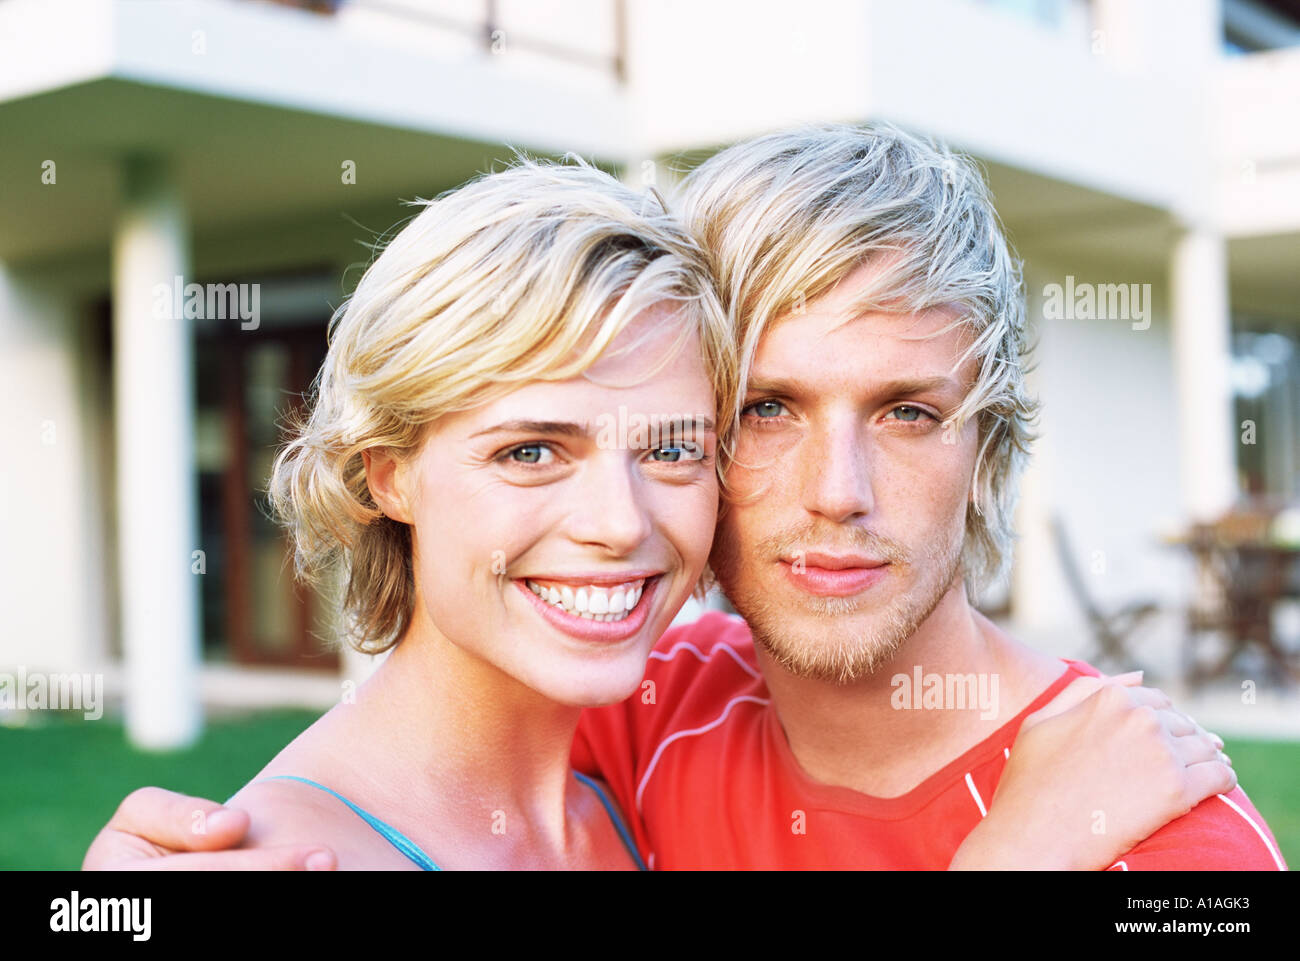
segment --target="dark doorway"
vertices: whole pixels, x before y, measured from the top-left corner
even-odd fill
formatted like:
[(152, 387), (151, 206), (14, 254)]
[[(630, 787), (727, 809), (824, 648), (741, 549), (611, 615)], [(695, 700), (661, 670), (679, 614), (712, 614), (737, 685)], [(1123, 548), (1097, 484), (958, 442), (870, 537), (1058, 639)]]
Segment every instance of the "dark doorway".
[(272, 517), (266, 491), (274, 459), (283, 441), (288, 415), (300, 409), (326, 352), (325, 320), (313, 323), (245, 331), (238, 325), (196, 334), (195, 351), (197, 374), (196, 450), (200, 484), (200, 519), (208, 566), (203, 582), (205, 657), (245, 664), (266, 664), (338, 670), (338, 654), (326, 641), (331, 638), (329, 602), (320, 593), (295, 581), (288, 539)]

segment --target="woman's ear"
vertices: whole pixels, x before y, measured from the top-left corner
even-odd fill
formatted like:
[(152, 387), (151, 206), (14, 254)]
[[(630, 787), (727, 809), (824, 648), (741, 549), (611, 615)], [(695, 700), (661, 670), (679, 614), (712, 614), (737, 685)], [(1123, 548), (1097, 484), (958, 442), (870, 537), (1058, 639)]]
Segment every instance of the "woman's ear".
[(376, 504), (386, 516), (404, 523), (413, 523), (410, 507), (409, 493), (407, 489), (405, 464), (387, 447), (375, 447), (362, 452), (368, 487)]

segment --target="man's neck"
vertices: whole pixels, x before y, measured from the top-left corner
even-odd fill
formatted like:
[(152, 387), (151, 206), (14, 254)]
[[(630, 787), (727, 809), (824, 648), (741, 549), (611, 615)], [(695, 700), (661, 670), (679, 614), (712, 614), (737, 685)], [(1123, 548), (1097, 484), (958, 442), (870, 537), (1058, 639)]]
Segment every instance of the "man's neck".
[(823, 783), (846, 787), (881, 798), (904, 795), (1020, 713), (1063, 672), (1060, 661), (1015, 642), (969, 605), (963, 585), (958, 580), (918, 629), (902, 643), (895, 655), (869, 676), (847, 684), (796, 677), (780, 666), (759, 645), (758, 657), (774, 706), (796, 760), (809, 776)]

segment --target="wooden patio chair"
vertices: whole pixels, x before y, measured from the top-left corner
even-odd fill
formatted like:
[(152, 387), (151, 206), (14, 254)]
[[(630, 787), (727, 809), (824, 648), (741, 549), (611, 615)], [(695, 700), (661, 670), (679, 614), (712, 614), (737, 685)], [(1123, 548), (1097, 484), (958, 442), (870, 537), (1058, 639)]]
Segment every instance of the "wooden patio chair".
[(1155, 602), (1144, 600), (1130, 602), (1113, 609), (1108, 609), (1098, 602), (1090, 590), (1077, 560), (1062, 519), (1057, 515), (1052, 518), (1050, 524), (1058, 556), (1067, 582), (1088, 623), (1093, 642), (1093, 649), (1086, 659), (1098, 667), (1105, 665), (1108, 669), (1126, 671), (1143, 669), (1149, 679), (1153, 675), (1130, 650), (1130, 640), (1135, 631), (1159, 609)]

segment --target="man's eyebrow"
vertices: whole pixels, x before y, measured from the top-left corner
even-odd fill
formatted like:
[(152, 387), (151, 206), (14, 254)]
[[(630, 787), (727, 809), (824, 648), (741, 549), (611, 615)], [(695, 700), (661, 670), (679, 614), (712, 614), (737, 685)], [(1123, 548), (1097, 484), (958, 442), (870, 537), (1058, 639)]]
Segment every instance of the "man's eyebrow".
[(499, 433), (520, 433), (545, 434), (578, 437), (587, 437), (588, 431), (584, 425), (572, 422), (517, 420), (510, 420), (473, 433), (470, 438)]
[(922, 393), (948, 391), (959, 393), (963, 392), (960, 383), (954, 378), (942, 375), (926, 378), (904, 378), (886, 382), (874, 387), (874, 392), (881, 395), (896, 396), (909, 396)]
[[(899, 397), (937, 391), (949, 391), (962, 394), (961, 385), (953, 377), (938, 375), (932, 377), (902, 378), (889, 381), (872, 383), (863, 381), (862, 387), (876, 396)], [(766, 394), (795, 397), (811, 392), (812, 385), (802, 381), (795, 382), (782, 379), (753, 376), (749, 379), (748, 390), (749, 395)]]

